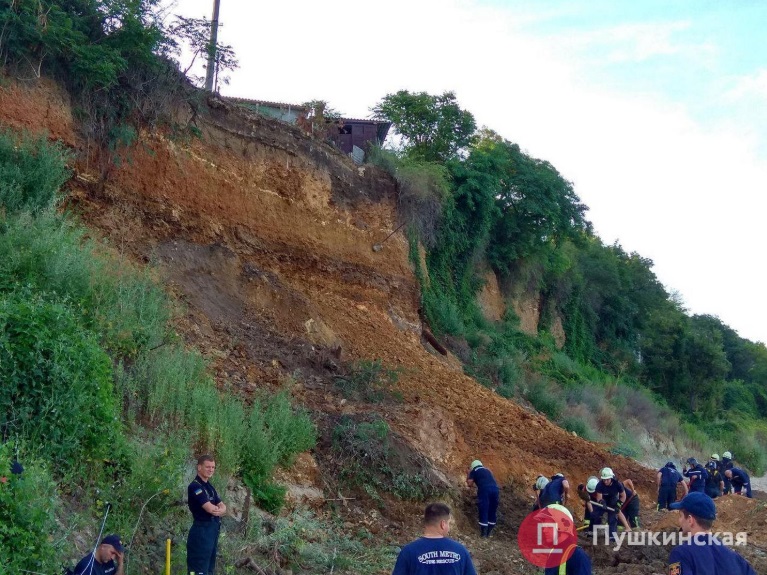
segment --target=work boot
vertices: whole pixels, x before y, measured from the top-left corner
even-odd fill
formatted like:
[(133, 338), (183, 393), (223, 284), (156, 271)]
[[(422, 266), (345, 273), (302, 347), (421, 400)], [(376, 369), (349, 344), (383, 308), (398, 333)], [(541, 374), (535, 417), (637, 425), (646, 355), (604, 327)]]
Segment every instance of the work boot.
[(495, 524), (489, 524), (487, 528), (487, 536), (488, 538), (491, 534), (495, 526)]
[(489, 527), (487, 526), (480, 526), (481, 528), (481, 538), (488, 537), (489, 533)]

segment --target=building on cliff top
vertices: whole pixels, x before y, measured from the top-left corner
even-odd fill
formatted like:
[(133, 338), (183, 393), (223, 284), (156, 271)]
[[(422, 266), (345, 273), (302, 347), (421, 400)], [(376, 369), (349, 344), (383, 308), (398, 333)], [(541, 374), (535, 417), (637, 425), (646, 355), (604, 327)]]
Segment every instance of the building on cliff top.
[[(356, 163), (363, 163), (369, 145), (382, 145), (391, 126), (390, 122), (378, 120), (347, 118), (342, 117), (325, 120), (325, 139), (334, 145), (345, 154), (353, 158)], [(311, 117), (313, 110), (308, 106), (231, 97), (223, 98), (234, 104), (241, 106), (265, 116), (300, 127), (311, 133), (312, 129)]]

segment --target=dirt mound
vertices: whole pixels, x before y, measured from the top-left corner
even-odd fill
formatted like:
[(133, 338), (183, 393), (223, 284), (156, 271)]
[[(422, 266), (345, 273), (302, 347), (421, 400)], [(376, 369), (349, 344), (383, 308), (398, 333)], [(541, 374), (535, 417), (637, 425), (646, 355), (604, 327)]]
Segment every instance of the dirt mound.
[[(655, 472), (562, 430), (542, 416), (503, 398), (456, 370), (455, 364), (423, 346), (420, 333), (419, 290), (408, 259), (408, 244), (400, 232), (387, 241), (380, 252), (370, 248), (395, 229), (396, 184), (390, 177), (370, 167), (360, 168), (332, 149), (276, 121), (252, 116), (215, 100), (208, 115), (201, 118), (202, 140), (181, 141), (145, 132), (101, 185), (82, 163), (71, 185), (73, 202), (89, 224), (138, 261), (155, 261), (170, 290), (187, 305), (178, 330), (212, 360), (218, 380), (234, 385), (245, 396), (263, 385), (278, 385), (290, 374), (298, 381), (293, 390), (322, 423), (345, 413), (378, 412), (405, 443), (427, 457), (436, 470), (457, 488), (463, 485), (468, 463), (479, 457), (503, 485), (501, 522), (491, 541), (477, 539), (472, 492), (461, 491), (458, 538), (469, 544), (483, 573), (511, 574), (533, 572), (515, 547), (516, 529), (533, 500), (530, 486), (538, 474), (566, 473), (574, 486), (608, 464), (620, 477), (634, 480), (648, 527), (672, 528), (671, 517), (654, 512)], [(344, 363), (360, 359), (379, 359), (387, 366), (400, 369), (401, 404), (362, 406), (343, 404), (333, 390), (332, 376)], [(15, 126), (38, 127), (66, 140), (75, 138), (70, 119), (50, 102), (65, 102), (47, 87), (26, 90), (22, 99), (4, 88), (0, 95), (0, 121)], [(663, 573), (667, 549), (613, 551), (586, 548), (594, 558), (597, 573)], [(767, 515), (760, 503), (729, 497), (719, 502), (721, 525), (743, 526), (760, 546)], [(420, 507), (402, 501), (382, 508), (387, 538), (398, 543), (416, 534)], [(367, 522), (371, 513), (358, 505), (342, 512)], [(308, 494), (309, 482), (300, 482), (297, 497)], [(583, 516), (579, 503), (572, 504), (576, 516)]]

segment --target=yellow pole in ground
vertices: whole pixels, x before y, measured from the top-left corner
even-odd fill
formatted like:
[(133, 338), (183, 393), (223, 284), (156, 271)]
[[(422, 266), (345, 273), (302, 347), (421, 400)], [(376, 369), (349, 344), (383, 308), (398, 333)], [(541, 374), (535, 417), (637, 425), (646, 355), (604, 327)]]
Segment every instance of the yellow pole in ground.
[(170, 575), (171, 571), (171, 539), (166, 539), (166, 554), (165, 571), (165, 575)]

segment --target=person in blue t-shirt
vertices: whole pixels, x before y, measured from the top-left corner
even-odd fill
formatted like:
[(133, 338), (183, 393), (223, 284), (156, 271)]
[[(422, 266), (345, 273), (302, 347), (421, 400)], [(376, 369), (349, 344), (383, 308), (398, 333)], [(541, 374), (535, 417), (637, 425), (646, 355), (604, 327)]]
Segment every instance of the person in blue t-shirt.
[(447, 537), (452, 523), (451, 511), (449, 507), (442, 503), (430, 503), (424, 510), (424, 525), (422, 537), (404, 546), (399, 553), (391, 575), (477, 575), (469, 552), (463, 545)]
[[(627, 496), (623, 485), (617, 480), (611, 468), (606, 467), (601, 470), (600, 479), (595, 490), (597, 501), (605, 504), (607, 508), (609, 532), (611, 537), (617, 536), (617, 524), (621, 507), (626, 501)], [(626, 521), (627, 532), (632, 530)], [(625, 520), (621, 514), (621, 519)]]
[(674, 548), (669, 555), (668, 574), (673, 575), (756, 575), (755, 571), (749, 563), (734, 551), (725, 546), (709, 532), (716, 517), (716, 508), (713, 500), (703, 492), (691, 492), (679, 502), (672, 504), (671, 508), (680, 510), (679, 525), (683, 534), (690, 536), (690, 540)]
[(477, 502), (481, 537), (488, 537), (491, 533), (497, 522), (497, 510), (499, 503), (499, 498), (500, 494), (498, 486), (494, 477), (490, 470), (483, 466), (480, 460), (475, 460), (471, 463), (467, 481), (468, 486), (476, 485), (477, 489)]
[(748, 498), (752, 498), (752, 493), (749, 475), (742, 469), (737, 467), (733, 467), (725, 471), (725, 475), (729, 480), (735, 494), (741, 495), (745, 490), (745, 494)]
[(123, 575), (124, 569), (123, 565), (124, 549), (118, 535), (108, 535), (103, 539), (101, 543), (94, 552), (81, 559), (73, 571), (74, 575)]
[(674, 463), (670, 461), (658, 471), (657, 476), (658, 493), (657, 510), (668, 509), (671, 503), (676, 502), (677, 485), (681, 483), (684, 490), (684, 496), (688, 493), (687, 485), (684, 481), (682, 476), (676, 468)]
[(566, 505), (568, 499), (570, 487), (568, 482), (563, 473), (557, 473), (551, 477), (550, 481), (544, 487), (539, 496), (539, 503), (541, 508), (554, 504)]
[(705, 487), (708, 477), (708, 473), (704, 467), (694, 458), (689, 458), (687, 461), (687, 467), (684, 471), (684, 476), (689, 479), (689, 492), (705, 492)]

